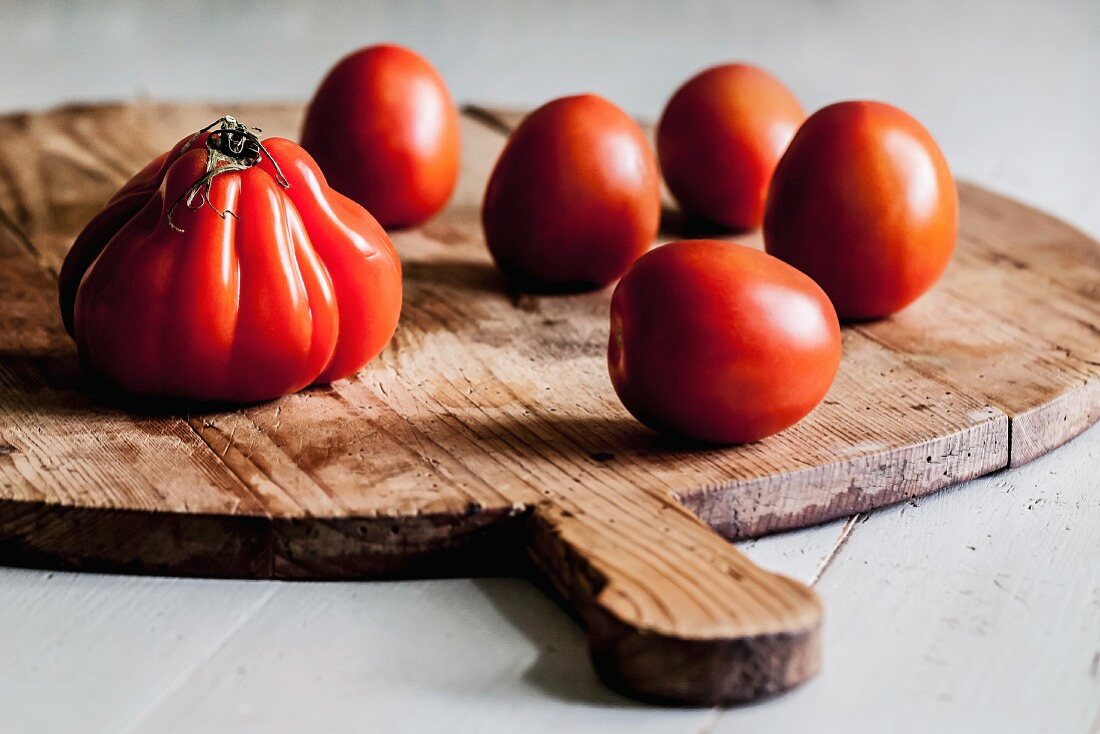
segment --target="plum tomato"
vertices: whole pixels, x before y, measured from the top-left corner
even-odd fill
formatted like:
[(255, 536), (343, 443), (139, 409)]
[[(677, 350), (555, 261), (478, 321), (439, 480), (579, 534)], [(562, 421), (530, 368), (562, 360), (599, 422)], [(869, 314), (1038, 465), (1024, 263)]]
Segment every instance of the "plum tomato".
[(841, 354), (841, 337), (837, 316), (825, 293), (808, 277), (779, 260), (749, 247), (718, 240), (684, 240), (661, 246), (641, 257), (620, 281), (612, 297), (608, 358), (611, 381), (624, 405), (638, 420), (656, 430), (710, 443), (729, 444), (755, 441), (787, 428), (805, 416), (825, 397), (837, 371)]
[(538, 290), (570, 290), (600, 287), (621, 276), (636, 258), (646, 251), (656, 238), (660, 215), (659, 175), (656, 162), (639, 126), (619, 108), (599, 96), (588, 94), (553, 100), (530, 114), (512, 134), (492, 173), (484, 199), (482, 220), (488, 248), (499, 267), (513, 280)]
[(762, 222), (768, 185), (777, 162), (806, 115), (796, 98), (778, 79), (761, 69), (743, 64), (727, 64), (708, 69), (693, 77), (677, 90), (666, 106), (657, 129), (657, 150), (662, 171), (670, 191), (686, 213), (737, 230), (758, 227)]
[(842, 319), (867, 319), (887, 316), (907, 306), (930, 288), (944, 272), (955, 248), (958, 222), (958, 200), (954, 179), (942, 154), (932, 137), (916, 120), (895, 107), (878, 102), (854, 101), (832, 104), (815, 113), (803, 124), (777, 167), (768, 196), (764, 230), (767, 251), (809, 275), (826, 291)]
[(367, 209), (387, 229), (418, 225), (443, 208), (455, 188), (459, 169), (460, 141), (458, 112), (441, 77), (425, 59), (408, 49), (393, 45), (379, 45), (360, 50), (339, 61), (322, 82), (307, 109), (300, 142), (321, 167), (331, 186)]

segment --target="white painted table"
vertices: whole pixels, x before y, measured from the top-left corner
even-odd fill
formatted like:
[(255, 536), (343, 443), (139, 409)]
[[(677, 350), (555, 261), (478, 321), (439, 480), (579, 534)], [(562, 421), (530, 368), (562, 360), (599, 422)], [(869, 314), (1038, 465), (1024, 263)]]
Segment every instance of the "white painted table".
[[(5, 732), (122, 731), (772, 732), (801, 730), (859, 732), (966, 731), (1088, 733), (1100, 731), (1100, 432), (1096, 427), (1058, 451), (1016, 471), (988, 477), (909, 505), (743, 545), (756, 561), (814, 583), (826, 601), (825, 671), (803, 689), (772, 701), (732, 711), (666, 710), (638, 705), (604, 691), (588, 668), (582, 633), (558, 608), (523, 581), (494, 579), (388, 583), (225, 582), (0, 570), (0, 730)], [(0, 2), (0, 109), (39, 107), (74, 98), (305, 98), (337, 54), (386, 38), (418, 48), (437, 63), (458, 99), (529, 105), (569, 92), (594, 90), (651, 119), (679, 81), (708, 62), (741, 58), (762, 64), (790, 83), (809, 109), (839, 98), (872, 97), (896, 103), (923, 120), (942, 144), (957, 174), (1040, 206), (1100, 237), (1100, 2), (779, 2), (738, 7), (694, 2), (612, 3), (583, 7), (476, 2), (460, 5), (330, 2), (322, 9), (305, 2), (92, 4)]]

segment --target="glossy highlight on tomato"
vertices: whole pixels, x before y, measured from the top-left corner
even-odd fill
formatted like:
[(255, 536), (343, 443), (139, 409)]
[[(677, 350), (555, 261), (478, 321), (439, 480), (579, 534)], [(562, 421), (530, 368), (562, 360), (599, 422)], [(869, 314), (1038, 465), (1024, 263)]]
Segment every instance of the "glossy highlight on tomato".
[(656, 162), (639, 126), (619, 108), (597, 95), (587, 94), (553, 100), (530, 114), (512, 134), (492, 173), (484, 199), (482, 220), (488, 248), (498, 266), (514, 281), (536, 290), (598, 288), (621, 276), (636, 258), (648, 249), (656, 237), (660, 216), (659, 175)]
[(767, 251), (809, 275), (828, 293), (842, 319), (869, 319), (887, 316), (909, 305), (931, 287), (945, 270), (955, 248), (958, 226), (958, 200), (955, 182), (942, 153), (931, 136), (915, 119), (895, 107), (878, 102), (856, 101), (832, 104), (813, 114), (800, 129), (776, 169), (768, 199), (764, 230)]
[(460, 141), (458, 113), (443, 80), (429, 62), (411, 50), (395, 45), (376, 45), (348, 55), (329, 71), (308, 106), (300, 143), (318, 162), (333, 188), (361, 204), (386, 228), (401, 228), (421, 224), (444, 207), (455, 187), (459, 171)]
[(401, 305), (401, 264), (385, 231), (362, 207), (329, 188), (315, 162), (294, 142), (277, 138), (259, 140), (234, 120), (213, 131), (186, 138), (129, 180), (81, 232), (63, 263), (58, 281), (62, 317), (86, 367), (124, 390), (144, 395), (214, 402), (254, 402), (278, 397), (316, 383), (325, 383), (353, 374), (381, 351), (395, 331)]
[(693, 77), (677, 90), (666, 106), (658, 124), (656, 139), (660, 166), (670, 191), (685, 212), (735, 230), (754, 228), (762, 223), (768, 185), (776, 165), (806, 114), (792, 93), (776, 78), (762, 69), (745, 64), (727, 64), (710, 68)]
[(717, 445), (751, 442), (779, 432), (805, 417), (825, 396), (837, 371), (841, 354), (839, 321), (826, 295), (811, 279), (776, 258), (745, 246), (717, 240), (684, 240), (660, 246), (640, 258), (618, 284), (612, 298), (608, 363), (612, 383), (623, 404), (639, 421), (659, 431)]

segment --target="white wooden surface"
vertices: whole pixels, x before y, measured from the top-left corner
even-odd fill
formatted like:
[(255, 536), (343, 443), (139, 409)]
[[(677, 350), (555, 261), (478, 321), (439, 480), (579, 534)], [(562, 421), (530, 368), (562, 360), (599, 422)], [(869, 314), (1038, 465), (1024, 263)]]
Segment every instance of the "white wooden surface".
[[(1090, 733), (1100, 729), (1100, 427), (1021, 470), (988, 477), (911, 505), (745, 545), (760, 563), (816, 583), (826, 602), (826, 669), (814, 682), (786, 697), (733, 711), (663, 710), (634, 704), (601, 689), (587, 665), (582, 632), (538, 591), (517, 580), (298, 584), (141, 578), (0, 570), (0, 731), (294, 731), (605, 732), (958, 731)], [(359, 45), (388, 38), (417, 47), (436, 62), (458, 98), (527, 105), (570, 92), (597, 90), (637, 114), (653, 118), (678, 81), (708, 62), (739, 57), (762, 63), (788, 81), (810, 109), (839, 98), (878, 97), (901, 105), (929, 125), (958, 174), (1044, 207), (1100, 237), (1100, 2), (947, 2), (875, 3), (865, 0), (759, 2), (457, 3), (254, 2), (0, 2), (0, 110), (43, 106), (74, 98), (304, 98), (335, 56)]]

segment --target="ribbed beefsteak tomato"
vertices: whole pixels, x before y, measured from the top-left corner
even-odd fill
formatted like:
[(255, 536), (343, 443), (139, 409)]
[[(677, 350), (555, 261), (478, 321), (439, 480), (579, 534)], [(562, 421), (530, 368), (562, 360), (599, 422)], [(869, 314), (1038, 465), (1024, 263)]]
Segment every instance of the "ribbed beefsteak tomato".
[(272, 398), (353, 374), (379, 353), (395, 331), (401, 304), (401, 265), (385, 231), (365, 209), (329, 188), (316, 163), (296, 143), (275, 137), (261, 142), (256, 132), (227, 116), (184, 140), (146, 166), (114, 195), (78, 236), (60, 271), (59, 292), (62, 317), (85, 366), (125, 390), (141, 394), (207, 401), (253, 402)]

